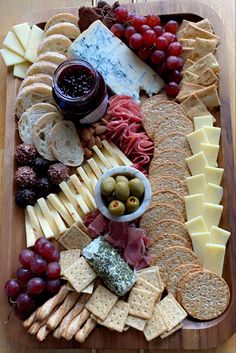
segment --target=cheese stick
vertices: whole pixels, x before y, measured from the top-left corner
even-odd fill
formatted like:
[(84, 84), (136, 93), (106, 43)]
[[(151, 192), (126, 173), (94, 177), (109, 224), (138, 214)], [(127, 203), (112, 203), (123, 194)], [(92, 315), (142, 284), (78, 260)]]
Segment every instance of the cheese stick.
[(50, 332), (47, 328), (46, 324), (42, 326), (39, 330), (36, 336), (36, 338), (40, 341), (42, 341), (46, 339), (46, 338)]
[(97, 324), (97, 322), (93, 319), (90, 316), (82, 328), (82, 329), (79, 330), (75, 336), (75, 340), (81, 343), (83, 343), (89, 335), (95, 328)]
[(62, 334), (62, 337), (66, 339), (68, 341), (72, 339), (74, 335), (78, 332), (81, 327), (89, 317), (90, 315), (90, 313), (85, 307), (80, 314), (73, 319), (67, 328)]

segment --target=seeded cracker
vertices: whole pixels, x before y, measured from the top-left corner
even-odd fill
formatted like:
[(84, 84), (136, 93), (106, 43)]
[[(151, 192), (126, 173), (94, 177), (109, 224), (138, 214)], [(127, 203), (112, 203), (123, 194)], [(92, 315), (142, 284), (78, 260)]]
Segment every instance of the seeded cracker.
[(154, 192), (152, 195), (152, 200), (150, 206), (152, 206), (152, 204), (159, 203), (165, 203), (170, 204), (173, 206), (183, 215), (184, 219), (186, 219), (186, 215), (185, 202), (183, 197), (177, 193), (173, 191), (167, 189), (162, 191)]
[(154, 164), (156, 163), (171, 162), (176, 163), (184, 167), (188, 167), (187, 166), (185, 159), (187, 156), (187, 155), (183, 150), (179, 149), (174, 149), (168, 148), (170, 149), (165, 149), (159, 152), (158, 151), (156, 148), (154, 151), (154, 156), (152, 160), (153, 165)]
[(191, 244), (190, 242), (186, 241), (186, 239), (180, 236), (173, 234), (162, 234), (164, 235), (160, 235), (155, 238), (154, 238), (153, 242), (148, 248), (148, 253), (151, 255), (155, 257), (157, 256), (163, 251), (169, 247), (174, 246), (182, 246), (187, 248), (192, 249)]
[(150, 175), (149, 180), (151, 184), (153, 194), (155, 191), (170, 190), (176, 192), (182, 196), (184, 196), (188, 195), (188, 191), (187, 187), (186, 182), (179, 179), (168, 176), (161, 176), (155, 175), (157, 176), (151, 176)]
[(178, 221), (169, 219), (164, 219), (164, 220), (157, 222), (156, 225), (155, 232), (156, 236), (158, 236), (164, 234), (175, 234), (182, 237), (191, 242), (191, 239), (187, 230), (186, 225)]
[(130, 305), (130, 309), (129, 313), (134, 316), (141, 317), (139, 318), (147, 319), (151, 318), (152, 314), (152, 313), (156, 299), (156, 294), (154, 294), (148, 291), (140, 289), (134, 288), (132, 288), (130, 292), (128, 300), (128, 304)]
[(171, 330), (180, 323), (187, 317), (187, 313), (185, 311), (170, 293), (157, 304), (160, 310), (165, 323), (167, 327), (167, 331)]
[(75, 250), (71, 250), (61, 251), (60, 254), (60, 259), (61, 275), (63, 275), (65, 270), (69, 267), (76, 261), (80, 258), (81, 249), (76, 249)]
[(167, 330), (167, 327), (162, 316), (162, 314), (158, 306), (158, 304), (155, 304), (154, 309), (152, 315), (152, 317), (148, 320), (147, 321), (143, 332), (148, 342), (159, 336)]
[(90, 312), (96, 316), (101, 320), (105, 320), (107, 316), (117, 301), (118, 300), (118, 296), (117, 296), (113, 293), (100, 284), (96, 289), (95, 291), (88, 301), (85, 306)]
[(185, 114), (179, 114), (178, 119), (174, 116), (167, 116), (164, 118), (162, 120), (155, 131), (154, 141), (158, 141), (164, 136), (168, 135), (169, 133), (176, 132), (182, 132), (186, 134), (193, 132), (193, 125), (192, 121), (188, 118), (187, 118)]
[(129, 311), (129, 304), (121, 300), (118, 300), (109, 313), (104, 321), (98, 320), (98, 323), (112, 330), (118, 331), (119, 332), (123, 332), (125, 326)]
[(164, 288), (164, 285), (161, 279), (158, 266), (152, 266), (139, 271), (138, 272), (138, 278), (142, 278), (146, 281), (151, 284), (155, 287), (159, 289), (163, 292)]
[(69, 250), (72, 249), (81, 249), (81, 250), (91, 242), (91, 240), (89, 236), (81, 230), (78, 226), (74, 224), (59, 238), (59, 242), (67, 249)]
[(157, 143), (157, 148), (159, 152), (164, 149), (170, 148), (174, 148), (174, 149), (178, 148), (184, 151), (187, 156), (191, 156), (192, 154), (191, 150), (187, 141), (186, 135), (184, 133), (178, 132), (174, 132), (165, 136), (159, 141)]
[(156, 299), (157, 301), (160, 297), (162, 293), (162, 290), (159, 289), (154, 286), (144, 279), (140, 277), (138, 277), (137, 282), (136, 282), (134, 287), (140, 289), (148, 291), (156, 295)]
[(141, 318), (135, 317), (137, 316), (128, 315), (127, 319), (126, 320), (126, 325), (127, 325), (140, 331), (143, 331), (146, 324), (146, 320), (145, 320)]

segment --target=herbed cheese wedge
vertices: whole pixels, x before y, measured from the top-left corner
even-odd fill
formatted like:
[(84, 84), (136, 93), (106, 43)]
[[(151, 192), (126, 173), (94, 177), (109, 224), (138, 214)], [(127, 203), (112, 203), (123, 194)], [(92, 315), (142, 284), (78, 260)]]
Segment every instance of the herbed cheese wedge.
[(205, 254), (203, 262), (203, 267), (208, 270), (216, 273), (222, 277), (225, 254), (225, 249), (226, 249), (224, 245), (215, 244), (207, 243), (206, 246)]
[(12, 27), (12, 31), (14, 32), (18, 39), (25, 51), (27, 48), (30, 35), (31, 29), (28, 23), (20, 23), (22, 24), (18, 24)]
[(24, 57), (25, 52), (23, 48), (17, 38), (15, 34), (11, 31), (9, 31), (6, 36), (2, 44), (4, 45), (2, 46), (17, 54), (23, 57)]
[(45, 35), (44, 31), (37, 26), (35, 25), (33, 25), (33, 26), (30, 33), (28, 42), (24, 57), (24, 58), (32, 63), (33, 63), (36, 61), (37, 57), (37, 53), (38, 47), (44, 39)]

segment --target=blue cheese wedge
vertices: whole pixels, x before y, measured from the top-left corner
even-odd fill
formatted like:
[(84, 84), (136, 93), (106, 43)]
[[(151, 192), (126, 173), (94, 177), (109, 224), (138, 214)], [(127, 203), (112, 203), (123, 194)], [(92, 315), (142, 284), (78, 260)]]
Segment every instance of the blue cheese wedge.
[(88, 61), (103, 76), (108, 87), (112, 90), (114, 94), (121, 95), (131, 95), (135, 101), (140, 102), (140, 98), (139, 96), (140, 90), (144, 90), (148, 96), (158, 93), (164, 86), (164, 81), (146, 64), (134, 53), (104, 25), (101, 21), (97, 20), (75, 40), (69, 49), (68, 55), (73, 58), (79, 58)]

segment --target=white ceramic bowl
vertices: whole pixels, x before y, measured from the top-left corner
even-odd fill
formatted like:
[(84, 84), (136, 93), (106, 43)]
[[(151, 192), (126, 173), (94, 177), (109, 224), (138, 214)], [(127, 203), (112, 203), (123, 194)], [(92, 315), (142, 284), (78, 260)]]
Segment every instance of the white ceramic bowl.
[[(134, 168), (125, 166), (116, 167), (109, 170), (102, 175), (99, 179), (96, 185), (95, 192), (95, 200), (99, 211), (107, 218), (114, 221), (119, 222), (130, 222), (138, 218), (146, 211), (149, 206), (151, 199), (152, 193), (150, 184), (148, 180), (145, 175), (141, 172)], [(137, 177), (142, 181), (145, 189), (143, 199), (141, 204), (137, 210), (133, 213), (127, 214), (121, 216), (117, 216), (111, 215), (107, 207), (104, 202), (103, 198), (101, 194), (101, 184), (104, 179), (105, 178), (110, 176), (115, 177), (118, 175), (123, 175), (129, 178), (133, 178)]]

